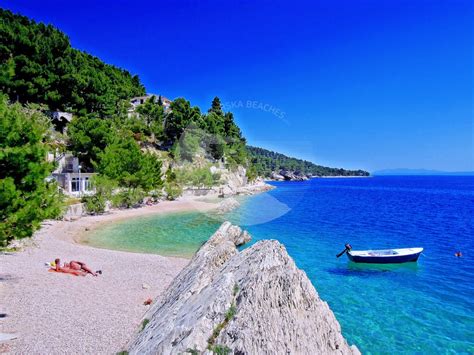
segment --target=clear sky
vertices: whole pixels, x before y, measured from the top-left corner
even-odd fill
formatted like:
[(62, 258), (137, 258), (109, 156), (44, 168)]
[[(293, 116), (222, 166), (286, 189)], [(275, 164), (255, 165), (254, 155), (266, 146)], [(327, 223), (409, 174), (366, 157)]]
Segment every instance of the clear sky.
[(95, 0), (67, 1), (10, 1), (0, 0), (1, 6), (43, 22), (51, 23), (68, 34), (74, 47), (85, 50), (109, 63), (125, 68), (140, 76), (149, 92), (161, 94), (171, 99), (183, 96), (206, 111), (213, 96), (218, 96), (234, 114), (249, 143), (326, 165), (373, 170), (398, 167), (434, 169), (451, 171), (474, 170), (473, 125), (473, 0), (429, 0), (265, 1), (99, 1)]

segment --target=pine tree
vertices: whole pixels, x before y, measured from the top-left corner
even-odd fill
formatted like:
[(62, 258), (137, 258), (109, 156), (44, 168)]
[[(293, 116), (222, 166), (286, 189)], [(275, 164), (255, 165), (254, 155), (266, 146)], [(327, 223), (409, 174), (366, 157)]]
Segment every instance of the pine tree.
[(11, 239), (29, 237), (39, 226), (42, 219), (53, 218), (59, 215), (61, 211), (61, 197), (58, 193), (56, 182), (48, 182), (46, 178), (50, 175), (53, 169), (53, 164), (46, 161), (49, 126), (49, 119), (39, 112), (34, 110), (28, 110), (17, 104), (9, 105), (5, 98), (1, 96), (0, 101), (0, 235), (0, 245), (5, 246)]

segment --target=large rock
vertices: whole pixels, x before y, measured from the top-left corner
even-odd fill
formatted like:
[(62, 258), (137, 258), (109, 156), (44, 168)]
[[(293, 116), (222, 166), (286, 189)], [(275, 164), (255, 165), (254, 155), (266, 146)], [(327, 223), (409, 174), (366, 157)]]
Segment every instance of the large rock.
[(307, 176), (298, 171), (294, 172), (295, 171), (281, 170), (279, 173), (279, 175), (283, 177), (284, 180), (289, 181), (301, 181), (308, 180)]
[(271, 177), (272, 180), (281, 181), (285, 180), (285, 177), (275, 172), (272, 172), (270, 177)]
[(139, 332), (128, 348), (131, 354), (173, 354), (197, 351), (203, 353), (226, 349), (235, 354), (349, 354), (358, 353), (358, 349), (350, 347), (342, 336), (339, 324), (326, 303), (322, 301), (304, 272), (298, 269), (282, 244), (273, 240), (262, 241), (240, 252), (235, 247), (251, 238), (238, 227), (225, 222), (213, 236), (200, 249), (188, 265), (176, 278), (162, 297), (150, 310), (146, 316), (150, 321), (143, 331)]

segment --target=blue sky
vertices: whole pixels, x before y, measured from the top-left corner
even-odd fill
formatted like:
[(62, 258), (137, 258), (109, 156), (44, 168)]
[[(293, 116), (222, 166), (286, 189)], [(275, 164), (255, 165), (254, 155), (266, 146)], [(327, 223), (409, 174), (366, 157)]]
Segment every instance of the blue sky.
[(326, 165), (373, 170), (398, 167), (434, 169), (451, 171), (474, 170), (473, 125), (473, 1), (401, 0), (294, 1), (148, 1), (40, 1), (0, 1), (1, 6), (43, 22), (53, 24), (68, 34), (74, 47), (85, 50), (109, 63), (123, 67), (140, 76), (148, 91), (172, 98), (183, 96), (206, 111), (213, 96), (219, 96), (235, 116), (250, 144), (264, 147)]

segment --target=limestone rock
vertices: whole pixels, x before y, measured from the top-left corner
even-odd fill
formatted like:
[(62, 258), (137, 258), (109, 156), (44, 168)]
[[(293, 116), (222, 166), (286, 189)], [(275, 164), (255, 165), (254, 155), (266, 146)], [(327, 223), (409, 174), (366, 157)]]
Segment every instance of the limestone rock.
[(358, 354), (358, 349), (350, 347), (342, 336), (339, 324), (326, 303), (322, 301), (304, 272), (298, 269), (282, 244), (274, 240), (261, 241), (240, 252), (235, 246), (250, 239), (249, 234), (225, 221), (218, 230), (199, 250), (188, 265), (176, 278), (168, 289), (150, 309), (146, 316), (150, 321), (143, 331), (139, 332), (129, 346), (129, 354), (169, 354), (184, 353), (191, 349), (210, 355), (212, 347), (228, 348), (233, 354)]
[(280, 174), (284, 179), (284, 180), (291, 181), (303, 181), (308, 180), (308, 177), (304, 174), (298, 171), (292, 171), (282, 170), (281, 169)]
[(272, 180), (281, 181), (285, 180), (285, 177), (275, 172), (272, 172), (271, 177)]

